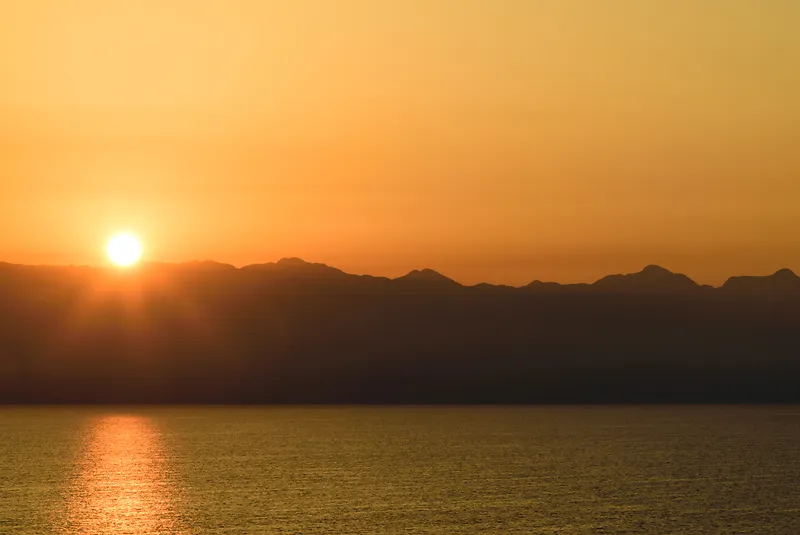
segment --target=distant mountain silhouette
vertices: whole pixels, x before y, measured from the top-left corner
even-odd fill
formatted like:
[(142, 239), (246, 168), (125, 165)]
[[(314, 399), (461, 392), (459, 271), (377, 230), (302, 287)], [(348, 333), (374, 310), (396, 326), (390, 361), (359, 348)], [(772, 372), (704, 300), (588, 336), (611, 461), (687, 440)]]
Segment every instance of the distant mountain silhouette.
[(538, 280), (534, 280), (523, 288), (531, 292), (544, 293), (572, 293), (590, 291), (593, 285), (585, 283), (561, 284), (553, 282), (545, 282)]
[(512, 286), (504, 285), (497, 285), (486, 283), (480, 283), (475, 285), (468, 287), (472, 292), (477, 293), (504, 293), (513, 292), (518, 289)]
[(461, 284), (431, 269), (424, 269), (420, 270), (413, 270), (407, 274), (393, 280), (396, 282), (402, 284), (407, 287), (429, 290), (443, 289), (447, 290), (450, 289), (462, 288)]
[(691, 291), (700, 287), (686, 275), (673, 273), (657, 265), (648, 265), (641, 272), (624, 275), (609, 275), (595, 282), (593, 286), (598, 289), (620, 291), (639, 291), (670, 292)]
[(656, 265), (649, 265), (639, 272), (631, 274), (617, 274), (607, 276), (591, 284), (568, 284), (564, 285), (552, 282), (544, 282), (536, 280), (527, 285), (526, 289), (537, 292), (591, 291), (618, 292), (664, 292), (669, 293), (693, 291), (701, 287), (686, 275), (673, 273), (668, 270)]
[(416, 270), (395, 279), (349, 274), (329, 266), (291, 258), (239, 268), (214, 262), (146, 263), (129, 270), (68, 266), (22, 266), (0, 262), (0, 403), (511, 403), (800, 402), (800, 278), (787, 269), (766, 277), (732, 277), (720, 288), (699, 286), (686, 276), (652, 265), (635, 274), (607, 276), (592, 284), (561, 284), (535, 281), (521, 288), (483, 284), (465, 286), (431, 269)]
[(732, 277), (726, 281), (722, 288), (727, 291), (732, 292), (739, 292), (754, 293), (765, 292), (769, 293), (800, 292), (800, 278), (795, 273), (788, 269), (781, 269), (772, 275), (760, 277), (756, 276), (744, 276)]
[(275, 263), (257, 264), (248, 265), (241, 268), (244, 271), (249, 271), (260, 272), (265, 274), (295, 277), (304, 277), (316, 279), (340, 279), (349, 276), (349, 275), (338, 269), (319, 263), (310, 263), (298, 258), (284, 258)]
[(526, 288), (531, 290), (544, 292), (547, 291), (559, 291), (563, 289), (564, 285), (558, 283), (552, 282), (545, 282), (538, 280), (534, 280), (525, 287)]

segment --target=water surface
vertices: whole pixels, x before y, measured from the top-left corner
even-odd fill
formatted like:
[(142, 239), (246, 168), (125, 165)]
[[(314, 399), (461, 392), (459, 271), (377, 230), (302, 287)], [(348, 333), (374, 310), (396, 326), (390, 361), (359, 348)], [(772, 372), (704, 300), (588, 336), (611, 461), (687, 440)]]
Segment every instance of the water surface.
[(505, 533), (533, 534), (626, 533), (676, 534), (705, 533), (800, 533), (800, 407), (479, 408), (114, 408), (0, 408), (0, 534), (226, 534), (419, 533), (444, 534)]

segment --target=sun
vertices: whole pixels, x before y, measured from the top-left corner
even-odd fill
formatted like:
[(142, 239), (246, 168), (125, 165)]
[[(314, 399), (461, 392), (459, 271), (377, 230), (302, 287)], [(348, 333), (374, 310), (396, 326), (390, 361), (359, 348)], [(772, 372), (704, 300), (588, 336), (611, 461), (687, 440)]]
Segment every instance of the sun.
[(137, 237), (129, 233), (122, 233), (114, 236), (108, 241), (106, 248), (106, 252), (109, 259), (112, 263), (118, 266), (125, 267), (130, 266), (138, 262), (142, 254), (142, 247), (141, 243)]

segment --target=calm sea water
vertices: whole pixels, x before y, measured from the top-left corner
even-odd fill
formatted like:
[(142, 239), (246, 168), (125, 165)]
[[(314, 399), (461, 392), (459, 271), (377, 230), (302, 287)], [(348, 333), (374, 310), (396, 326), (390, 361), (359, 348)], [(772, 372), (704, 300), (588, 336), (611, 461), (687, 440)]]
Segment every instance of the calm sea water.
[(800, 534), (800, 407), (504, 408), (123, 408), (0, 408), (0, 534), (359, 534), (363, 533), (506, 534), (650, 533), (654, 534), (743, 533)]

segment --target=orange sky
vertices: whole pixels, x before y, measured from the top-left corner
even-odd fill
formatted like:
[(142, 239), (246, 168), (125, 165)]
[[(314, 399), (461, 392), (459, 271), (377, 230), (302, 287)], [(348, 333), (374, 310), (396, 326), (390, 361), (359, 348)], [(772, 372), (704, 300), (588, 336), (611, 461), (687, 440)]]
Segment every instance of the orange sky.
[(104, 240), (116, 230), (132, 230), (144, 239), (149, 260), (213, 259), (239, 265), (293, 256), (331, 264), (351, 272), (396, 276), (413, 268), (432, 267), (466, 283), (482, 281), (523, 284), (533, 279), (583, 281), (657, 262), (703, 282), (718, 283), (731, 274), (765, 274), (784, 266), (800, 271), (800, 3), (789, 0), (609, 0), (408, 0), (400, 3), (369, 0), (0, 0), (0, 260), (25, 263), (102, 263)]

